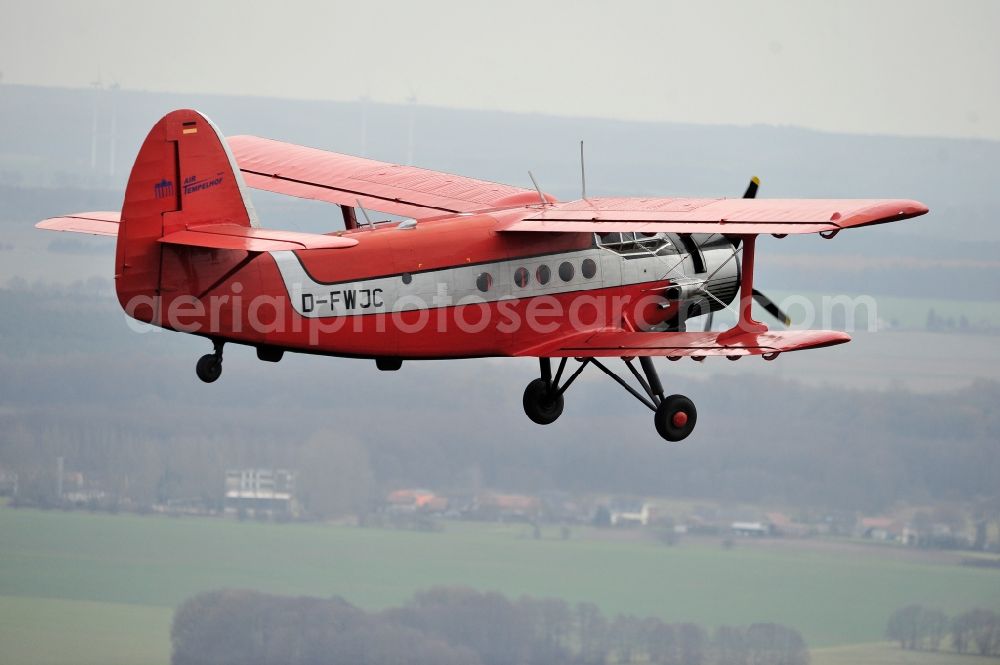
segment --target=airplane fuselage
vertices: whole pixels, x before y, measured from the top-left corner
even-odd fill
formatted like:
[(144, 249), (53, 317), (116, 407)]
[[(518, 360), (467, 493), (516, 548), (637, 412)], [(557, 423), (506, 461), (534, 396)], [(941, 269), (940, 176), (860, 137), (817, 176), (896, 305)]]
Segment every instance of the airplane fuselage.
[[(270, 348), (359, 357), (444, 358), (512, 355), (525, 349), (527, 339), (541, 343), (586, 330), (628, 327), (641, 330), (729, 304), (738, 292), (738, 259), (732, 245), (721, 236), (696, 237), (661, 234), (635, 237), (631, 234), (499, 234), (495, 230), (506, 214), (524, 215), (521, 210), (422, 221), (410, 229), (391, 223), (345, 231), (344, 237), (357, 237), (361, 242), (349, 252), (335, 250), (271, 251), (241, 261), (229, 256), (232, 267), (218, 266), (219, 252), (164, 248), (165, 274), (175, 274), (207, 288), (199, 294), (206, 315), (163, 325), (216, 338)], [(163, 314), (169, 311), (169, 287), (164, 290)]]

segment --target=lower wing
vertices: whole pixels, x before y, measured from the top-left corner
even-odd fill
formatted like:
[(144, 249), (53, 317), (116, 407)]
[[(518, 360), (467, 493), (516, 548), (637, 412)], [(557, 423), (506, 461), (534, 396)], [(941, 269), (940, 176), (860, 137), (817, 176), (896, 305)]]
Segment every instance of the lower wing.
[(716, 332), (642, 332), (608, 331), (585, 332), (522, 350), (514, 355), (545, 357), (609, 357), (664, 356), (673, 358), (715, 356), (737, 357), (751, 355), (761, 355), (770, 359), (783, 352), (826, 347), (848, 342), (852, 338), (844, 332), (818, 330), (795, 330), (758, 333), (745, 333), (734, 335)]

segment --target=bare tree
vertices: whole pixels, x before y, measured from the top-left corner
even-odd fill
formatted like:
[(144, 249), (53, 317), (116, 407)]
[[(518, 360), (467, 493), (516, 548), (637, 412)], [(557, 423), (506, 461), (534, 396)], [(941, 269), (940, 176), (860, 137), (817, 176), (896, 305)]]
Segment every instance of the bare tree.
[(582, 665), (603, 665), (610, 650), (610, 646), (608, 637), (609, 629), (607, 620), (598, 607), (592, 603), (579, 603), (576, 608), (577, 643), (579, 647), (579, 659)]
[(900, 647), (904, 649), (916, 649), (920, 633), (920, 618), (923, 610), (921, 606), (913, 604), (896, 610), (889, 618), (886, 629), (886, 638), (900, 642)]

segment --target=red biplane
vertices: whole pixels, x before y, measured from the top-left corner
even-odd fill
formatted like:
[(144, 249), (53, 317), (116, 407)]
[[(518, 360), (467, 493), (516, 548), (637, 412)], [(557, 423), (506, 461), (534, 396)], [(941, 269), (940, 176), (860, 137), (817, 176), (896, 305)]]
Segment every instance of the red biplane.
[[(823, 347), (850, 341), (845, 332), (771, 330), (750, 316), (754, 299), (787, 324), (786, 316), (752, 285), (756, 236), (816, 233), (828, 238), (847, 228), (902, 220), (927, 213), (925, 205), (911, 200), (756, 200), (757, 179), (739, 199), (651, 198), (587, 198), (563, 203), (543, 192), (333, 153), (251, 136), (224, 137), (206, 117), (193, 110), (177, 110), (157, 122), (144, 141), (130, 175), (121, 212), (81, 213), (44, 220), (39, 228), (117, 236), (115, 279), (119, 302), (130, 317), (158, 326), (204, 336), (215, 348), (197, 362), (197, 375), (207, 383), (220, 378), (225, 342), (254, 346), (261, 361), (279, 361), (285, 351), (374, 359), (379, 370), (398, 370), (404, 360), (526, 356), (540, 358), (540, 376), (528, 384), (523, 397), (524, 412), (537, 424), (551, 424), (561, 415), (565, 392), (588, 364), (605, 372), (654, 412), (655, 429), (666, 440), (679, 441), (692, 433), (698, 415), (692, 401), (681, 395), (666, 395), (651, 358), (777, 356), (782, 352)], [(340, 205), (346, 229), (324, 235), (262, 229), (248, 194), (248, 187)], [(686, 330), (687, 319), (731, 306), (739, 313), (737, 325), (723, 332)], [(639, 388), (612, 372), (600, 358), (621, 357)], [(372, 224), (367, 211), (377, 211), (406, 219)], [(569, 358), (578, 362), (574, 372), (565, 371)]]

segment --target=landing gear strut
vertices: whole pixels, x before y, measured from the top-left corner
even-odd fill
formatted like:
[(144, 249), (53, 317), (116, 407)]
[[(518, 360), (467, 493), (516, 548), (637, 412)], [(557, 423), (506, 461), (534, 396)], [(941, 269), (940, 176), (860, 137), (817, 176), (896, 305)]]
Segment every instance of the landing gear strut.
[(632, 357), (621, 358), (644, 391), (641, 393), (595, 358), (578, 358), (579, 368), (560, 386), (560, 380), (564, 372), (568, 358), (562, 358), (555, 376), (552, 375), (551, 360), (547, 358), (540, 358), (541, 377), (530, 382), (524, 391), (523, 404), (525, 413), (533, 422), (544, 425), (554, 422), (562, 414), (564, 403), (563, 395), (588, 364), (592, 364), (610, 377), (638, 400), (654, 412), (654, 426), (661, 437), (672, 442), (681, 441), (691, 434), (697, 421), (697, 411), (693, 402), (684, 395), (664, 396), (664, 391), (652, 359), (648, 357), (639, 357), (641, 373), (635, 368)]
[(223, 346), (225, 342), (213, 339), (214, 352), (203, 356), (199, 359), (196, 365), (196, 373), (199, 379), (206, 383), (211, 383), (217, 380), (221, 376), (222, 370)]

